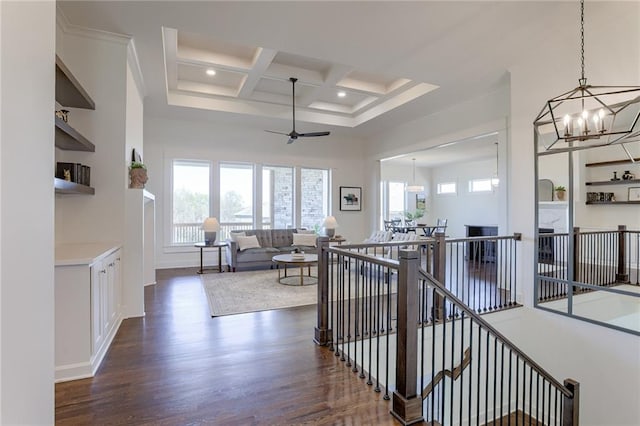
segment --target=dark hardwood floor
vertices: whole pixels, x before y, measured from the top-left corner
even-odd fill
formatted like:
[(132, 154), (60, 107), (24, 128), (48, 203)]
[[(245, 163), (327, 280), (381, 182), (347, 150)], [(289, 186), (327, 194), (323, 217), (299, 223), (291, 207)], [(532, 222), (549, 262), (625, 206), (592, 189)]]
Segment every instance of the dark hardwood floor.
[(57, 384), (55, 388), (56, 406), (56, 424), (67, 425), (244, 425), (267, 424), (271, 425), (314, 424), (356, 425), (361, 424), (391, 425), (398, 424), (389, 414), (390, 404), (345, 366), (326, 348), (316, 346), (312, 340), (316, 314), (314, 306), (293, 308), (223, 317), (211, 318), (198, 275), (192, 270), (158, 271), (158, 285), (145, 288), (146, 317), (124, 320), (102, 365), (94, 378)]

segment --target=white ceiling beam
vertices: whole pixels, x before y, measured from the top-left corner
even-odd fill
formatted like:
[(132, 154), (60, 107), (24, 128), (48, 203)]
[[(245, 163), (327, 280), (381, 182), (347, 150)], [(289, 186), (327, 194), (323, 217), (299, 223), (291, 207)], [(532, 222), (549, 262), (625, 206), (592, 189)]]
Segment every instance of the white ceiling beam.
[(246, 99), (250, 97), (253, 93), (262, 76), (266, 71), (273, 61), (273, 60), (277, 53), (277, 50), (262, 48), (258, 48), (254, 57), (253, 65), (247, 76), (243, 81), (239, 90), (238, 89), (237, 97)]
[(177, 31), (171, 28), (163, 27), (162, 30), (162, 37), (164, 57), (165, 73), (165, 82), (167, 91), (177, 87), (178, 76), (176, 59), (177, 51)]
[(342, 80), (348, 74), (353, 71), (353, 68), (342, 65), (333, 65), (326, 74), (325, 78), (323, 79), (322, 84), (312, 89), (304, 96), (299, 97), (296, 103), (302, 107), (310, 106), (309, 105), (317, 100), (321, 94), (335, 91), (335, 87), (338, 81)]

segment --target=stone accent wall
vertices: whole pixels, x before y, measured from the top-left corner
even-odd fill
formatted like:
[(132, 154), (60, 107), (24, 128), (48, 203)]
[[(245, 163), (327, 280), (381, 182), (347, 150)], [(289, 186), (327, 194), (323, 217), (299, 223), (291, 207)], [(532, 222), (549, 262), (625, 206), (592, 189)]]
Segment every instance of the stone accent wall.
[(301, 175), (301, 181), (302, 198), (301, 203), (302, 221), (301, 226), (312, 230), (316, 225), (321, 227), (325, 217), (323, 202), (323, 196), (326, 186), (324, 180), (325, 170), (303, 169)]
[(273, 225), (274, 229), (284, 229), (293, 227), (293, 174), (293, 168), (278, 167), (276, 168), (271, 168), (273, 187), (272, 186), (273, 202), (271, 216), (273, 219)]

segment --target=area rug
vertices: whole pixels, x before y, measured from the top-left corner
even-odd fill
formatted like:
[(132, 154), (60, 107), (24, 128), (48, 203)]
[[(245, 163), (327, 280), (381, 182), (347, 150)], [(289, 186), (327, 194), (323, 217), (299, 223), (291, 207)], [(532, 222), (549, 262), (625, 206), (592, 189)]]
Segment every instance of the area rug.
[[(212, 317), (283, 308), (316, 304), (317, 298), (317, 285), (297, 286), (278, 284), (278, 270), (262, 270), (231, 273), (227, 272), (219, 274), (207, 274), (201, 276), (203, 288), (206, 294)], [(312, 268), (312, 276), (317, 274)]]

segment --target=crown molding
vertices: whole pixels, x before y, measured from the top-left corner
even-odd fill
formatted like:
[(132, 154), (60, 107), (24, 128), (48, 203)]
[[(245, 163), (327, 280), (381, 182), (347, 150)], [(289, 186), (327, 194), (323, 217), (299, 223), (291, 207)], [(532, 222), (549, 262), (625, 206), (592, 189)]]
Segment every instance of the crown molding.
[(93, 29), (71, 24), (61, 8), (58, 6), (56, 9), (56, 23), (63, 33), (88, 38), (119, 44), (127, 47), (127, 61), (133, 74), (134, 80), (141, 97), (144, 98), (146, 95), (146, 89), (135, 44), (133, 37), (126, 35), (104, 31)]
[(65, 34), (75, 35), (119, 44), (126, 45), (132, 40), (131, 36), (94, 29), (84, 27), (70, 23), (70, 22), (60, 7), (61, 6), (57, 6), (56, 11), (56, 20), (57, 24)]
[(133, 37), (128, 44), (127, 49), (127, 61), (133, 75), (134, 80), (140, 95), (143, 100), (146, 95), (146, 90), (138, 56)]

